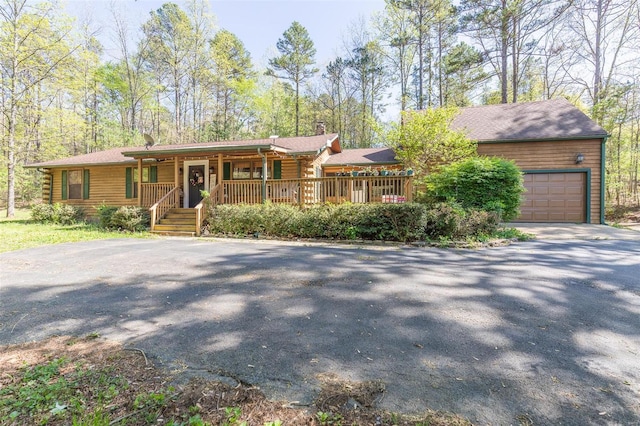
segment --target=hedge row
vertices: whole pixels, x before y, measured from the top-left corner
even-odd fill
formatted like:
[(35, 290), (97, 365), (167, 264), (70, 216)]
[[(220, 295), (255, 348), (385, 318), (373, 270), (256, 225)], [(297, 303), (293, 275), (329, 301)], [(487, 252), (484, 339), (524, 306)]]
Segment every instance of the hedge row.
[(417, 203), (391, 204), (325, 204), (304, 208), (289, 205), (265, 203), (257, 205), (219, 205), (212, 208), (206, 225), (210, 233), (237, 236), (243, 236), (260, 234), (273, 237), (302, 238), (352, 239), (402, 241), (436, 240), (443, 238), (462, 239), (484, 235), (490, 235), (497, 230), (499, 223), (498, 214), (476, 210), (466, 210), (453, 203), (439, 203), (431, 206)]

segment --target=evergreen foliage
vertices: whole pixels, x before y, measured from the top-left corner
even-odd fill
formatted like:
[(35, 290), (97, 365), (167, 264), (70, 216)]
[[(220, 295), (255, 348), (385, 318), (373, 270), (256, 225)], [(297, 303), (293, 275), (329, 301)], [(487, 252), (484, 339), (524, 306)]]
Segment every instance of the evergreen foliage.
[(524, 191), (522, 174), (514, 162), (496, 157), (478, 157), (464, 160), (442, 167), (439, 171), (428, 176), (426, 180), (427, 184), (427, 198), (439, 202), (445, 201), (458, 203), (464, 209), (473, 209), (496, 212), (502, 221), (509, 221), (518, 217), (522, 194)]

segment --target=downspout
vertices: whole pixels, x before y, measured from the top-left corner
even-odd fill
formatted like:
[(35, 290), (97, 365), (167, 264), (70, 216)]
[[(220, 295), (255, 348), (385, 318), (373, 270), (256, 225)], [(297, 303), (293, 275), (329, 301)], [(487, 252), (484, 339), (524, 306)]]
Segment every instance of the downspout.
[(603, 138), (601, 145), (601, 154), (600, 187), (600, 224), (606, 224), (605, 219), (605, 203), (606, 165), (606, 142), (609, 136), (609, 134)]
[(266, 184), (267, 182), (267, 162), (266, 155), (261, 152), (261, 148), (258, 148), (258, 154), (262, 159), (262, 178), (261, 187), (262, 199), (262, 203), (265, 203), (267, 198)]

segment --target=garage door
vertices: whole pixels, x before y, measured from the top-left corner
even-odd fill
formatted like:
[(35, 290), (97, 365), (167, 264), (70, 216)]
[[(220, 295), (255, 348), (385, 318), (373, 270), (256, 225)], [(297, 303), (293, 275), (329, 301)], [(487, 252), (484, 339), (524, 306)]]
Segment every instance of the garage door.
[(521, 207), (521, 215), (517, 220), (523, 222), (586, 222), (586, 173), (529, 173), (524, 175), (524, 185), (527, 190), (524, 195), (524, 201)]

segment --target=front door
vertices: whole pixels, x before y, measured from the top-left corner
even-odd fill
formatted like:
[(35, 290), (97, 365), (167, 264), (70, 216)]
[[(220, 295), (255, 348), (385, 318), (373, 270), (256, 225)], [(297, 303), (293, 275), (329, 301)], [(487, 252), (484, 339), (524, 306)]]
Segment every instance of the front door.
[(205, 189), (205, 185), (204, 166), (200, 165), (196, 165), (194, 166), (189, 166), (189, 171), (188, 208), (194, 208), (202, 200), (201, 191)]

